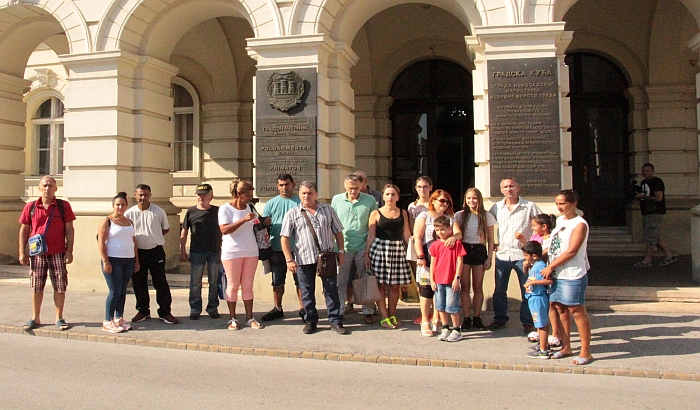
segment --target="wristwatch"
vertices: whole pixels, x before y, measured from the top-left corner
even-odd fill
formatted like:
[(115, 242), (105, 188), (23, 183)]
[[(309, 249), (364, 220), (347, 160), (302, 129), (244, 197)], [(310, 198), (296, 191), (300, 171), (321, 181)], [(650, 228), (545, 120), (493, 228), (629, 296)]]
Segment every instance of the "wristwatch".
[(457, 275), (456, 276), (455, 275), (456, 279), (461, 279), (461, 276)]

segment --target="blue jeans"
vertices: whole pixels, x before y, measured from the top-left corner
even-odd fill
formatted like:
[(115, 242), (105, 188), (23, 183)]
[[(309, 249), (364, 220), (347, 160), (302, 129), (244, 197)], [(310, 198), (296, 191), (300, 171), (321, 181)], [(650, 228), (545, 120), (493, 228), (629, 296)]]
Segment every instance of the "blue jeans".
[[(317, 323), (319, 319), (316, 307), (315, 291), (316, 283), (316, 264), (311, 264), (307, 265), (300, 265), (297, 271), (298, 281), (305, 313), (306, 313), (305, 320), (311, 323)], [(341, 324), (340, 311), (340, 304), (337, 283), (337, 275), (331, 278), (321, 279), (326, 303), (329, 321), (332, 324)]]
[(508, 305), (507, 292), (511, 271), (515, 270), (518, 276), (519, 286), (522, 300), (520, 308), (520, 320), (523, 326), (533, 326), (533, 322), (532, 318), (525, 295), (525, 289), (523, 286), (527, 280), (528, 275), (523, 270), (523, 266), (524, 260), (509, 261), (496, 258), (495, 273), (495, 288), (493, 296), (494, 316), (494, 322), (505, 323), (509, 320), (508, 313)]
[(135, 268), (135, 258), (117, 258), (109, 257), (109, 261), (112, 267), (112, 273), (104, 273), (104, 265), (101, 260), (101, 265), (104, 277), (109, 290), (105, 306), (105, 321), (109, 321), (115, 318), (122, 318), (124, 313), (124, 309), (126, 297), (126, 290)]
[(191, 266), (191, 273), (189, 293), (190, 314), (200, 314), (202, 311), (202, 282), (204, 270), (206, 264), (209, 285), (208, 296), (208, 300), (206, 312), (210, 314), (218, 311), (219, 302), (218, 293), (218, 273), (221, 262), (221, 256), (220, 252), (196, 252), (190, 254), (189, 259)]

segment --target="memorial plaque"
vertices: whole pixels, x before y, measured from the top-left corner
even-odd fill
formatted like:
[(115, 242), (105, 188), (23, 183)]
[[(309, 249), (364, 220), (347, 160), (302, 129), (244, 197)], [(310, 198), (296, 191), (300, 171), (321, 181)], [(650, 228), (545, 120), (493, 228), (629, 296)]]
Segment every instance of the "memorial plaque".
[(316, 82), (316, 70), (312, 68), (290, 70), (258, 70), (256, 77), (256, 133), (255, 160), (256, 194), (263, 199), (277, 196), (277, 176), (281, 173), (290, 173), (297, 183), (306, 180), (316, 181), (317, 175)]
[(557, 58), (548, 58), (493, 60), (487, 62), (489, 98), (489, 120), (491, 197), (501, 196), (500, 181), (505, 177), (515, 177), (526, 196), (553, 196), (561, 190), (561, 183), (558, 72)]

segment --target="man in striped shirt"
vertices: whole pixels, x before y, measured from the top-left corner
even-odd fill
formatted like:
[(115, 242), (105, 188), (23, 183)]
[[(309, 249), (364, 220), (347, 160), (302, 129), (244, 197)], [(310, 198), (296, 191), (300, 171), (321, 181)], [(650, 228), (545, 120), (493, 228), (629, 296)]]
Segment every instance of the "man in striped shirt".
[[(291, 272), (297, 274), (302, 300), (304, 307), (306, 324), (303, 330), (304, 334), (310, 334), (315, 332), (317, 328), (318, 316), (315, 297), (316, 275), (316, 267), (319, 251), (314, 240), (312, 230), (316, 233), (322, 252), (332, 252), (337, 242), (339, 261), (340, 266), (344, 260), (344, 244), (342, 231), (343, 227), (335, 211), (328, 205), (317, 201), (318, 194), (316, 182), (304, 181), (300, 185), (298, 195), (301, 201), (300, 205), (291, 209), (284, 217), (280, 234), (282, 249), (284, 253), (287, 267)], [(348, 334), (348, 330), (342, 324), (340, 313), (340, 304), (336, 275), (333, 278), (321, 278), (331, 329), (340, 334)], [(294, 250), (292, 250), (290, 237), (294, 239)], [(309, 217), (308, 222), (304, 214)]]
[(493, 296), (494, 314), (494, 320), (487, 328), (491, 330), (497, 330), (505, 327), (508, 320), (508, 305), (507, 292), (511, 271), (515, 270), (518, 276), (522, 301), (520, 308), (520, 320), (526, 335), (534, 329), (533, 321), (526, 298), (524, 285), (528, 276), (523, 269), (524, 258), (521, 248), (521, 244), (515, 235), (520, 232), (527, 239), (532, 235), (531, 224), (531, 219), (541, 213), (540, 209), (532, 202), (519, 197), (520, 187), (514, 178), (504, 178), (500, 183), (500, 189), (505, 198), (491, 207), (490, 212), (496, 217), (498, 224), (498, 248), (496, 253), (495, 276), (495, 287)]

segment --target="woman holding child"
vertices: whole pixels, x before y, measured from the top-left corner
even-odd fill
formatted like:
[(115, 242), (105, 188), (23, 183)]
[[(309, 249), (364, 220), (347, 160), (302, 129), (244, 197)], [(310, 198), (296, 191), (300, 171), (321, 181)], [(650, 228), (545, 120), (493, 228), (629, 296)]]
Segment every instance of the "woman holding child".
[(549, 265), (540, 272), (544, 278), (556, 278), (550, 289), (550, 310), (555, 309), (560, 324), (559, 329), (564, 329), (560, 335), (562, 349), (552, 357), (557, 358), (564, 357), (572, 354), (570, 339), (570, 320), (572, 315), (577, 327), (581, 343), (581, 349), (579, 355), (571, 363), (575, 365), (586, 365), (593, 359), (590, 350), (591, 328), (585, 305), (585, 293), (588, 282), (587, 271), (589, 267), (587, 255), (588, 225), (586, 221), (576, 213), (578, 194), (573, 190), (563, 190), (555, 197), (555, 203), (561, 215), (557, 220), (555, 229), (551, 232), (551, 244), (549, 248)]
[(382, 198), (385, 205), (371, 213), (369, 219), (369, 230), (364, 260), (365, 267), (370, 268), (377, 278), (380, 294), (384, 295), (388, 289), (388, 308), (384, 297), (377, 303), (382, 319), (380, 323), (383, 328), (396, 328), (401, 325), (396, 316), (396, 309), (401, 285), (411, 283), (411, 272), (409, 264), (405, 257), (406, 252), (404, 245), (408, 240), (410, 236), (408, 211), (399, 209), (396, 205), (399, 198), (399, 187), (387, 183), (382, 190)]

